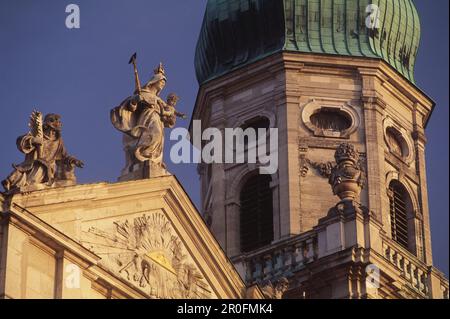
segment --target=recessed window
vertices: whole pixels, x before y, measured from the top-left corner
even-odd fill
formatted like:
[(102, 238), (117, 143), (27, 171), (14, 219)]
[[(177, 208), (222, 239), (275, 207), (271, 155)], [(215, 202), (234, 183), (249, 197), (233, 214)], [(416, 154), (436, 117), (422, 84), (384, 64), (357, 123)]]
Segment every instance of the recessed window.
[(394, 129), (390, 128), (387, 131), (387, 136), (388, 144), (391, 150), (391, 152), (401, 157), (405, 157), (404, 150), (404, 142), (401, 136)]
[(395, 155), (396, 159), (392, 156), (391, 157), (392, 160), (396, 160), (398, 159), (409, 166), (413, 165), (415, 154), (414, 143), (411, 135), (409, 131), (400, 124), (395, 122), (388, 115), (384, 121), (383, 125), (384, 129), (384, 138), (386, 146), (386, 149), (390, 154)]
[(398, 130), (391, 127), (388, 127), (386, 131), (386, 141), (388, 145), (390, 152), (405, 160), (409, 157), (410, 157), (410, 153), (407, 141), (405, 139), (401, 133)]
[(414, 216), (412, 206), (412, 202), (406, 189), (399, 181), (392, 181), (389, 186), (390, 208), (391, 233), (392, 239), (408, 250), (415, 254), (416, 253), (415, 244)]
[(318, 129), (326, 131), (343, 132), (351, 128), (352, 126), (352, 121), (350, 117), (345, 113), (337, 109), (329, 108), (323, 108), (311, 116), (310, 120), (313, 125)]
[(240, 226), (241, 252), (249, 252), (270, 244), (273, 240), (273, 214), (272, 191), (270, 187), (271, 177), (268, 175), (257, 175), (250, 178), (243, 187), (240, 194)]
[(258, 117), (256, 118), (255, 118), (246, 122), (245, 123), (242, 127), (243, 130), (250, 128), (254, 129), (257, 133), (259, 129), (265, 129), (266, 131), (269, 130), (270, 126), (270, 120), (264, 117)]
[(318, 100), (312, 99), (310, 102), (306, 103), (303, 107), (301, 118), (304, 125), (317, 137), (348, 139), (356, 132), (360, 125), (361, 121), (356, 107), (348, 103), (345, 103), (334, 100)]
[[(259, 140), (260, 136), (259, 135), (259, 129), (265, 129), (266, 133), (267, 141), (269, 141), (269, 136), (268, 132), (270, 128), (270, 120), (264, 117), (258, 117), (253, 119), (246, 122), (242, 127), (244, 131), (250, 128), (254, 130), (256, 134), (256, 139), (255, 143)], [(244, 139), (244, 147), (245, 151), (247, 151), (249, 146), (249, 141), (247, 135)], [(255, 146), (257, 145), (250, 144), (250, 146)]]

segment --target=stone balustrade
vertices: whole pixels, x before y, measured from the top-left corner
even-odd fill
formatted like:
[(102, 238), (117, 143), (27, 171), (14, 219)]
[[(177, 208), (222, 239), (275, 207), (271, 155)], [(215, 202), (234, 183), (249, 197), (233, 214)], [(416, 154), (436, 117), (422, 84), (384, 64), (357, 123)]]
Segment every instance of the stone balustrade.
[[(413, 289), (424, 297), (431, 297), (431, 272), (437, 272), (434, 268), (428, 266), (423, 263), (407, 250), (391, 239), (383, 235), (382, 244), (383, 257), (392, 265), (401, 272), (401, 276), (409, 283), (409, 287)], [(442, 297), (448, 299), (449, 295), (448, 281), (445, 278), (443, 274), (438, 273), (437, 277), (439, 281), (439, 288), (442, 294)]]
[(249, 254), (245, 254), (238, 257), (233, 260), (237, 269), (241, 271), (241, 276), (246, 279), (247, 284), (260, 283), (277, 280), (278, 278), (288, 276), (299, 270), (309, 263), (317, 260), (318, 256), (317, 233), (313, 232), (308, 232), (299, 236), (273, 244), (269, 247), (262, 248)]
[(388, 260), (391, 264), (401, 272), (403, 278), (407, 280), (412, 288), (424, 296), (428, 294), (428, 288), (427, 284), (428, 276), (428, 269), (425, 265), (420, 263), (416, 257), (415, 257), (409, 252), (398, 244), (386, 237), (384, 237), (382, 241), (382, 245), (383, 257)]
[[(357, 263), (370, 264), (381, 257), (387, 262), (375, 263), (384, 272), (389, 272), (388, 269), (396, 271), (390, 272), (393, 277), (392, 289), (405, 292), (408, 298), (429, 298), (442, 299), (449, 298), (448, 282), (444, 275), (433, 267), (427, 265), (409, 251), (387, 236), (381, 229), (380, 225), (370, 217), (353, 219), (348, 215), (343, 218), (332, 217), (322, 220), (319, 226), (310, 231), (288, 239), (284, 239), (250, 253), (240, 255), (232, 259), (237, 270), (248, 285), (259, 284), (263, 286), (275, 283), (283, 277), (290, 280), (307, 267), (312, 269), (320, 265), (314, 262), (326, 258), (336, 258), (337, 263)], [(359, 249), (365, 253), (359, 257), (352, 254)], [(368, 242), (367, 237), (373, 245), (364, 247)]]

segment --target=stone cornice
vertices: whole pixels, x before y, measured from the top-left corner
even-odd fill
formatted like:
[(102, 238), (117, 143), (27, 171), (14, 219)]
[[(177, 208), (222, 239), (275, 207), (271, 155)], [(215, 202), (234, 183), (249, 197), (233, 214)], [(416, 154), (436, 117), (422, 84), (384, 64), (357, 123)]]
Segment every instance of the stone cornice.
[[(85, 268), (90, 269), (89, 265), (96, 265), (100, 258), (86, 249), (68, 236), (63, 234), (49, 224), (64, 222), (66, 213), (76, 209), (76, 219), (81, 223), (104, 218), (113, 218), (127, 214), (133, 215), (151, 211), (161, 211), (165, 214), (184, 243), (191, 256), (200, 267), (206, 281), (208, 281), (216, 296), (220, 298), (245, 298), (247, 288), (232, 264), (215, 239), (183, 188), (173, 175), (151, 179), (111, 184), (105, 183), (82, 185), (56, 189), (49, 189), (32, 192), (28, 194), (17, 194), (12, 197), (12, 204), (16, 214), (24, 215), (37, 226), (44, 227), (48, 233), (52, 230), (55, 234), (49, 242), (55, 242), (69, 250), (83, 260), (89, 261)], [(116, 212), (107, 215), (102, 215), (108, 207), (130, 207), (120, 215)], [(99, 273), (107, 271), (97, 264), (95, 272)], [(78, 235), (73, 238), (79, 241)], [(75, 229), (72, 234), (78, 234)], [(145, 298), (145, 293), (139, 293)]]
[(90, 265), (95, 265), (101, 258), (82, 246), (82, 245), (72, 239), (59, 231), (26, 209), (12, 202), (12, 206), (10, 211), (2, 214), (8, 216), (9, 222), (22, 229), (26, 232), (35, 237), (49, 243), (50, 246), (56, 250), (66, 249), (89, 264)]
[[(379, 85), (412, 109), (416, 103), (416, 109), (422, 114), (424, 119), (423, 126), (425, 127), (436, 104), (429, 97), (416, 86), (402, 76), (386, 62), (380, 59), (339, 56), (320, 54), (304, 54), (285, 52), (283, 53), (276, 53), (262, 60), (243, 67), (211, 81), (201, 86), (199, 90), (193, 114), (192, 119), (199, 119), (206, 106), (210, 104), (210, 95), (217, 90), (221, 90), (224, 97), (237, 89), (261, 82), (265, 78), (271, 77), (283, 71), (291, 71), (329, 75), (354, 74), (363, 78), (371, 78), (376, 79)], [(378, 90), (375, 86), (368, 90)], [(363, 93), (364, 98), (368, 93)]]
[(192, 120), (200, 119), (205, 107), (210, 104), (215, 97), (219, 96), (223, 98), (235, 91), (259, 82), (274, 76), (281, 71), (284, 70), (284, 63), (281, 54), (274, 54), (261, 61), (254, 63), (247, 67), (239, 69), (229, 74), (223, 76), (217, 79), (200, 86), (192, 116), (189, 128), (191, 132), (192, 126)]

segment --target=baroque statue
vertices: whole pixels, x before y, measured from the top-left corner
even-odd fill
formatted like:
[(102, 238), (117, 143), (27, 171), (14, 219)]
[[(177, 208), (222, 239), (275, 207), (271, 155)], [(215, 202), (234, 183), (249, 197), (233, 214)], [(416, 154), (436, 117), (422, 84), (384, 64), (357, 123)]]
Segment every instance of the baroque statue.
[(23, 192), (30, 191), (47, 187), (67, 186), (76, 184), (76, 178), (74, 173), (75, 167), (83, 168), (83, 162), (69, 155), (66, 150), (61, 134), (62, 124), (60, 115), (54, 114), (47, 114), (44, 119), (42, 113), (35, 111), (31, 115), (29, 125), (30, 129), (29, 133), (17, 139), (17, 146), (20, 151), (25, 154), (25, 160), (21, 164), (13, 165), (14, 170), (2, 183), (6, 192)]
[(163, 161), (164, 135), (164, 128), (172, 128), (176, 123), (177, 117), (186, 118), (184, 114), (177, 112), (176, 105), (179, 99), (177, 95), (173, 93), (169, 94), (165, 102), (160, 96), (161, 92), (166, 87), (167, 79), (163, 65), (161, 63), (154, 71), (152, 78), (143, 86), (141, 85), (136, 65), (136, 54), (134, 54), (129, 62), (134, 65), (135, 83), (136, 88), (133, 95), (127, 98), (117, 107), (111, 111), (111, 121), (114, 127), (124, 134), (123, 141), (124, 149), (126, 156), (126, 166), (122, 173), (122, 179), (134, 179), (147, 178), (166, 174), (166, 166)]

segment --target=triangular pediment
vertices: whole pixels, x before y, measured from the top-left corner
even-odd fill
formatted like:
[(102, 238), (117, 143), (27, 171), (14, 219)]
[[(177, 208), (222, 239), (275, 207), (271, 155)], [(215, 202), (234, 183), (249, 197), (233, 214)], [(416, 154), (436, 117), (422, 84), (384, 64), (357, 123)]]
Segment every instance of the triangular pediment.
[(202, 273), (201, 268), (193, 258), (165, 213), (161, 211), (148, 211), (148, 212), (107, 220), (96, 226), (96, 221), (83, 223), (81, 243), (102, 258), (100, 262), (103, 267), (120, 276), (139, 288), (152, 297), (157, 298), (178, 298), (185, 299), (198, 298), (202, 299), (216, 297), (212, 289)]
[(214, 238), (191, 201), (174, 176), (166, 176), (153, 179), (112, 184), (103, 183), (37, 191), (32, 193), (15, 195), (12, 200), (85, 247), (100, 257), (99, 265), (139, 289), (152, 298), (246, 298), (246, 287), (236, 270)]

